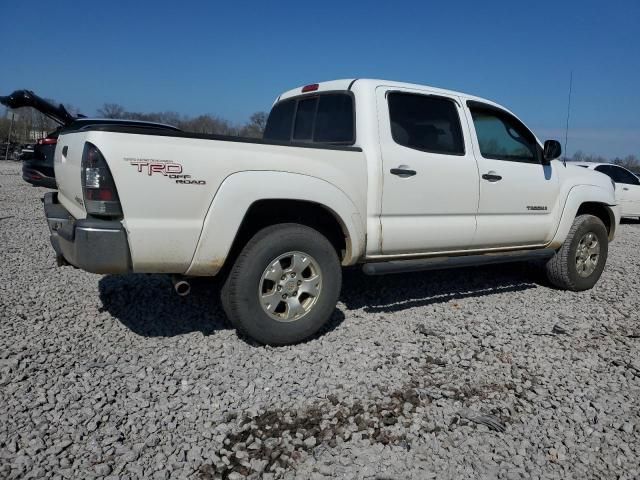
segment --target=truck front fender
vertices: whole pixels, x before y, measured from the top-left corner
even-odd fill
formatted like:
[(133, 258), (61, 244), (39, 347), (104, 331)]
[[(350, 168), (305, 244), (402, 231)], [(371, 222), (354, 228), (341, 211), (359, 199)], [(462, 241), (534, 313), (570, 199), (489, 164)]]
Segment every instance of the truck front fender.
[(365, 232), (362, 217), (354, 203), (344, 192), (331, 183), (316, 177), (295, 173), (276, 171), (243, 171), (228, 176), (219, 187), (206, 214), (202, 229), (193, 258), (186, 274), (198, 276), (215, 275), (223, 266), (246, 214), (253, 203), (262, 200), (296, 200), (313, 202), (322, 206), (332, 213), (343, 229), (347, 247), (342, 263), (348, 265), (355, 263), (363, 254), (365, 246)]
[(593, 185), (578, 185), (571, 188), (569, 192), (563, 209), (558, 228), (548, 248), (559, 249), (565, 240), (581, 206), (598, 204), (608, 213), (610, 226), (609, 239), (613, 240), (617, 226), (620, 220), (620, 214), (619, 207), (615, 205), (615, 198), (610, 191), (601, 187)]

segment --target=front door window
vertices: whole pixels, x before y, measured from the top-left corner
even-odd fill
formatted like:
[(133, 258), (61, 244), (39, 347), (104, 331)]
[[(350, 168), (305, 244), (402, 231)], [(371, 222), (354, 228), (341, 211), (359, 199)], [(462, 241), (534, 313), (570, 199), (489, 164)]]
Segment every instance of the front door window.
[(531, 138), (531, 134), (505, 115), (488, 109), (470, 108), (481, 154), (484, 158), (500, 160), (527, 162), (537, 162), (537, 158), (535, 146), (535, 140)]

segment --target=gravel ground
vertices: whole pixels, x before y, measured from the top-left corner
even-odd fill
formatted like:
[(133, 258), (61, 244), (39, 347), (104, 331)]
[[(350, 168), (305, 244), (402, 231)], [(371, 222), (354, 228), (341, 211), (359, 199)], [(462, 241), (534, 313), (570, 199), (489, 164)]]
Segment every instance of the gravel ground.
[(101, 276), (56, 266), (41, 206), (42, 191), (21, 181), (18, 164), (0, 162), (0, 478), (293, 478), (459, 479), (464, 478), (638, 478), (640, 474), (640, 330), (639, 321), (640, 299), (640, 222), (622, 224), (602, 279), (594, 289), (580, 294), (547, 288), (533, 268), (517, 265), (368, 278), (356, 270), (346, 272), (342, 299), (327, 332), (302, 345), (283, 348), (258, 347), (238, 338), (224, 321), (212, 282), (198, 282), (189, 298), (175, 296), (166, 277), (141, 275)]

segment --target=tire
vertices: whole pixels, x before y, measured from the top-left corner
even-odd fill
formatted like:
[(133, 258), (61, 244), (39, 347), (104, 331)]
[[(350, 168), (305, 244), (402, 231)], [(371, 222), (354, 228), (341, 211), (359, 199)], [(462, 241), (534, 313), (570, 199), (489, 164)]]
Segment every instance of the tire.
[[(594, 286), (600, 277), (604, 269), (608, 254), (608, 232), (603, 222), (595, 216), (586, 214), (576, 217), (570, 230), (562, 246), (546, 264), (546, 275), (551, 284), (562, 289), (574, 291), (588, 290)], [(589, 239), (597, 239), (599, 249), (596, 260), (594, 261), (595, 244)], [(588, 262), (583, 262), (584, 258), (589, 258)], [(593, 237), (588, 237), (589, 233)]]
[(232, 266), (221, 292), (222, 306), (228, 318), (240, 335), (245, 335), (262, 344), (277, 346), (298, 343), (312, 336), (326, 324), (336, 307), (341, 288), (342, 274), (340, 261), (333, 246), (324, 236), (314, 229), (294, 223), (284, 223), (265, 228), (256, 233), (244, 247)]

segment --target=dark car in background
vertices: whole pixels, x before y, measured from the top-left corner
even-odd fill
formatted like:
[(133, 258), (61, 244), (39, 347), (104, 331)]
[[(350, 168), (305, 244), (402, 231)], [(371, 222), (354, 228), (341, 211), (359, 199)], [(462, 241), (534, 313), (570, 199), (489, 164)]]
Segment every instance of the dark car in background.
[(23, 148), (19, 157), (22, 162), (22, 176), (24, 180), (36, 186), (41, 186), (49, 188), (56, 188), (55, 177), (53, 167), (53, 157), (57, 140), (57, 130), (45, 138), (38, 140), (36, 144), (32, 145), (27, 148)]
[(80, 115), (76, 116), (69, 113), (61, 103), (57, 106), (38, 96), (31, 91), (25, 90), (18, 90), (5, 97), (0, 96), (0, 103), (9, 108), (15, 109), (25, 107), (31, 107), (50, 118), (60, 126), (43, 138), (38, 140), (32, 148), (24, 148), (20, 154), (20, 159), (23, 163), (22, 172), (23, 179), (31, 185), (57, 189), (54, 170), (54, 155), (58, 137), (61, 132), (81, 130), (98, 125), (123, 125), (131, 127), (141, 127), (161, 130), (180, 131), (177, 127), (157, 123), (131, 120), (90, 118)]

